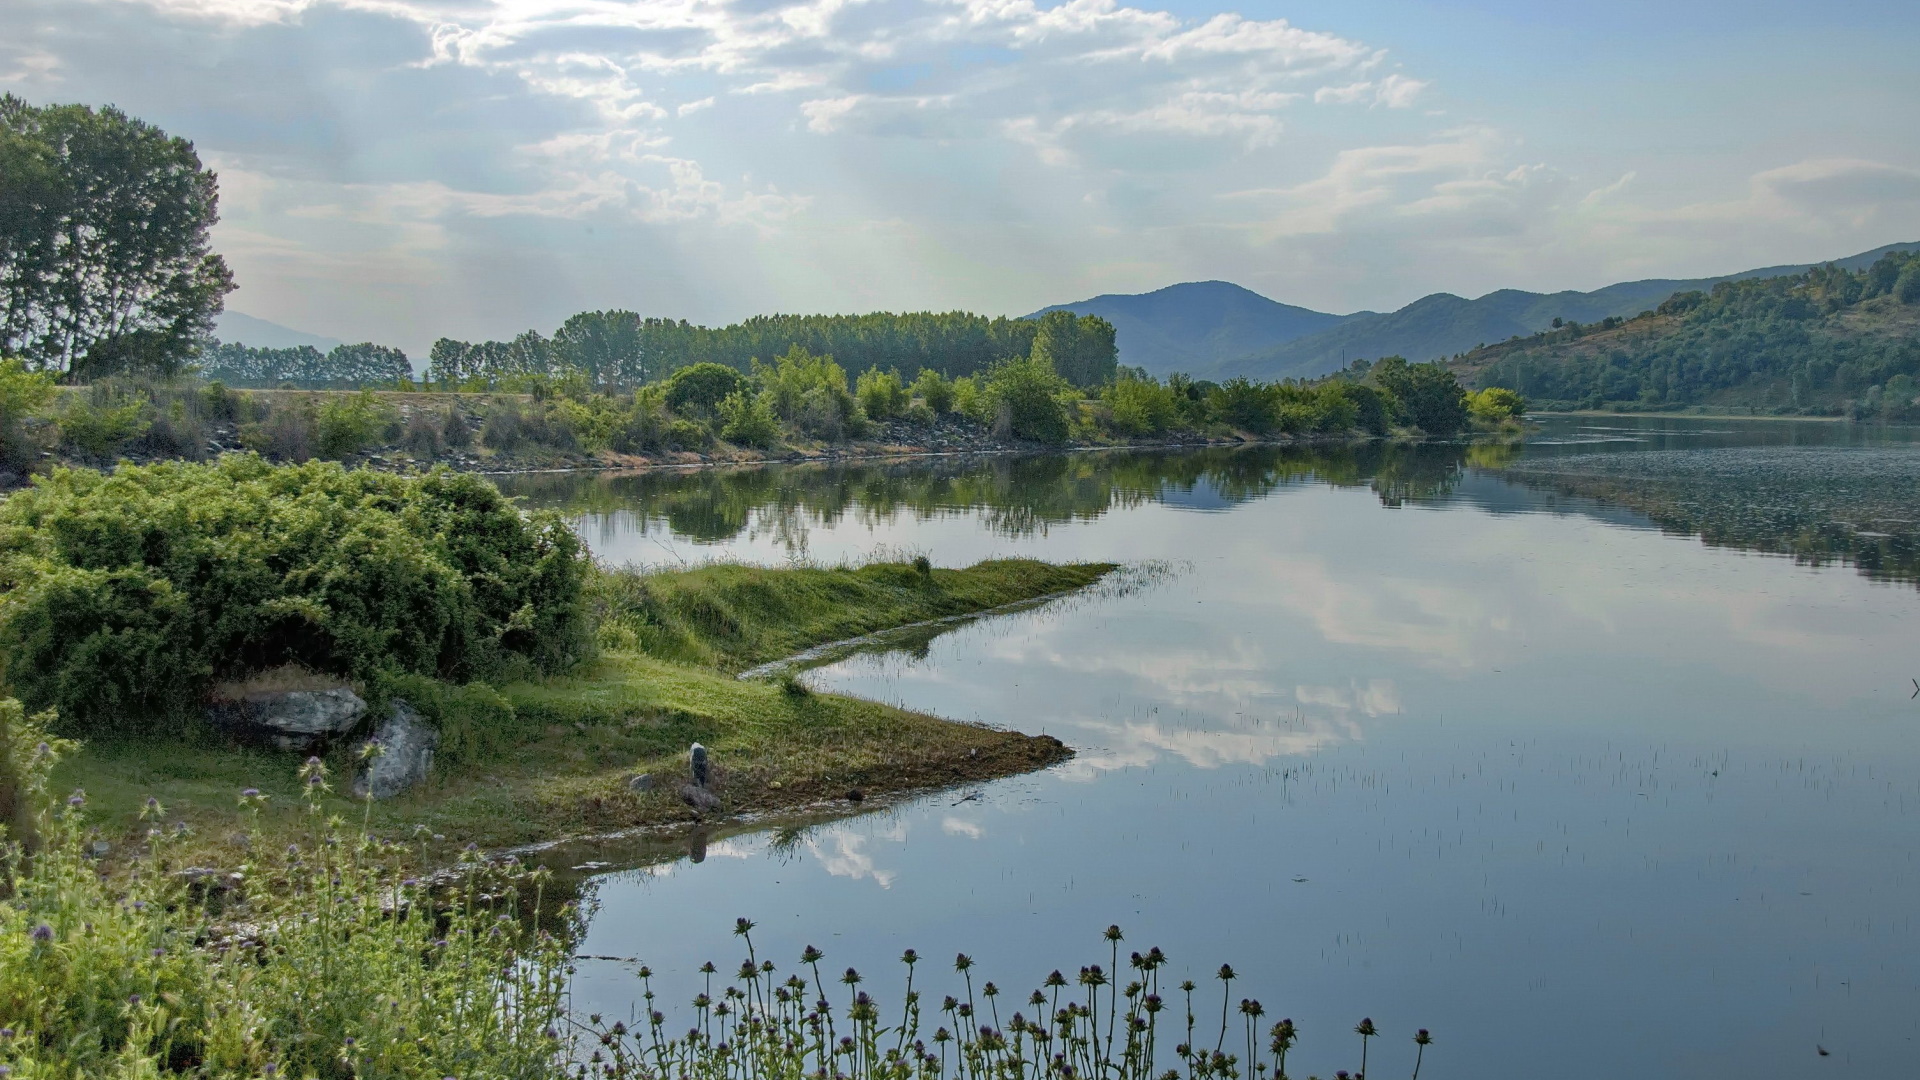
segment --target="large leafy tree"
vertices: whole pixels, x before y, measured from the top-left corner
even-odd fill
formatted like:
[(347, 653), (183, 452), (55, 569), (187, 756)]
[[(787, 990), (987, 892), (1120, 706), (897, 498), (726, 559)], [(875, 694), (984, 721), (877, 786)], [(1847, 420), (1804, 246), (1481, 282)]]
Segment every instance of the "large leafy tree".
[(202, 166), (191, 143), (109, 107), (97, 110), (78, 105), (34, 106), (18, 97), (0, 97), (0, 349), (22, 356), (30, 366), (78, 381), (126, 370), (174, 371), (208, 334), (234, 281), (223, 260), (209, 249), (208, 233), (217, 218), (217, 178)]

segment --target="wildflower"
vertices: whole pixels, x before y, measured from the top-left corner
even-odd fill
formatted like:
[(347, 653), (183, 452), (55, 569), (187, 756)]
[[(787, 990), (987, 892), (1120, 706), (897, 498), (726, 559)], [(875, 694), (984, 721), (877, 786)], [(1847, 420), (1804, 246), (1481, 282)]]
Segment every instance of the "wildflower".
[(954, 965), (956, 971), (965, 972), (972, 966), (972, 960), (963, 953), (957, 955)]
[(1431, 1045), (1432, 1039), (1428, 1030), (1423, 1028), (1418, 1030), (1413, 1040), (1420, 1046)]
[(85, 804), (86, 797), (83, 789), (77, 789), (67, 798), (67, 803), (70, 807), (79, 808)]
[(1223, 964), (1217, 973), (1217, 977), (1223, 981), (1230, 981), (1237, 976), (1230, 965)]
[(901, 958), (902, 962), (910, 966), (917, 963), (918, 957), (917, 952), (913, 949), (909, 948), (904, 951)]
[(1378, 1033), (1373, 1021), (1369, 1018), (1364, 1018), (1354, 1029), (1356, 1033), (1366, 1037), (1372, 1037)]
[(745, 936), (754, 928), (755, 924), (751, 921), (743, 917), (736, 919), (734, 934), (737, 936)]
[(34, 941), (44, 943), (53, 941), (54, 932), (50, 925), (44, 922), (36, 925), (30, 932), (30, 936)]
[(823, 959), (825, 954), (820, 950), (810, 944), (803, 951), (801, 958), (801, 963), (812, 965)]
[(1123, 935), (1121, 929), (1116, 924), (1108, 927), (1104, 933), (1104, 938), (1110, 942), (1117, 942), (1123, 939)]

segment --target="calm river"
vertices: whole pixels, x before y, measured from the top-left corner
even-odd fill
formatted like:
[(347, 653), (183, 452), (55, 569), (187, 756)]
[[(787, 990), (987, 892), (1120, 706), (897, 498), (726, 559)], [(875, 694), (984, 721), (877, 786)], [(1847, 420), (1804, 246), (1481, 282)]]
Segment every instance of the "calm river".
[[(730, 972), (745, 954), (730, 934), (735, 915), (757, 919), (756, 946), (790, 968), (806, 944), (822, 947), (829, 970), (858, 966), (882, 1001), (898, 1001), (898, 954), (973, 955), (977, 974), (1024, 996), (1048, 972), (1106, 960), (1100, 930), (1119, 923), (1129, 949), (1160, 945), (1197, 980), (1231, 961), (1246, 993), (1302, 1027), (1296, 1074), (1358, 1067), (1356, 1021), (1370, 1015), (1388, 1036), (1371, 1053), (1376, 1076), (1410, 1067), (1414, 1028), (1435, 1032), (1423, 1077), (1920, 1076), (1920, 700), (1920, 450), (1911, 432), (1819, 423), (1556, 418), (1524, 446), (1113, 453), (511, 479), (507, 490), (575, 515), (581, 533), (608, 562), (851, 560), (908, 552), (957, 566), (996, 554), (1121, 561), (1134, 568), (1119, 585), (815, 668), (813, 685), (1061, 738), (1079, 751), (1062, 767), (799, 828), (731, 831), (666, 850), (561, 852), (567, 864), (606, 863), (587, 886), (599, 903), (581, 953), (644, 959), (683, 1012), (706, 959)], [(624, 1017), (637, 994), (629, 964), (583, 960), (577, 1005)], [(921, 967), (921, 984), (937, 998), (953, 977)]]

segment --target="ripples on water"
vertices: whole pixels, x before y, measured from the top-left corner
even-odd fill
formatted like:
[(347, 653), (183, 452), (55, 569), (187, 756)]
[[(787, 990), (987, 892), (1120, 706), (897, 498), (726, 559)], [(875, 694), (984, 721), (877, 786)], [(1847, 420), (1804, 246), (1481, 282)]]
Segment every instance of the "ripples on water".
[[(1145, 586), (884, 642), (811, 672), (816, 685), (1063, 738), (1080, 754), (1059, 768), (838, 821), (564, 852), (566, 864), (613, 863), (589, 885), (601, 905), (582, 952), (644, 958), (690, 997), (701, 960), (732, 967), (731, 917), (757, 918), (756, 944), (783, 956), (813, 942), (835, 963), (880, 972), (904, 948), (975, 955), (986, 975), (1012, 988), (1095, 954), (1099, 929), (1118, 921), (1135, 948), (1158, 943), (1198, 978), (1225, 960), (1243, 972), (1242, 991), (1303, 1025), (1302, 1074), (1354, 1067), (1349, 1029), (1368, 1014), (1399, 1040), (1424, 1025), (1440, 1038), (1422, 1076), (1804, 1075), (1818, 1067), (1864, 1076), (1910, 1076), (1920, 1030), (1919, 704), (1907, 700), (1920, 666), (1914, 535), (1920, 463), (1907, 435), (1835, 425), (1651, 421), (1555, 421), (1532, 446), (1123, 453), (515, 481), (533, 501), (570, 508), (603, 558), (649, 562), (861, 558), (877, 550), (920, 550), (949, 565), (1003, 552), (1163, 566)], [(588, 961), (580, 974), (581, 1003), (620, 1015), (635, 989), (618, 963)]]

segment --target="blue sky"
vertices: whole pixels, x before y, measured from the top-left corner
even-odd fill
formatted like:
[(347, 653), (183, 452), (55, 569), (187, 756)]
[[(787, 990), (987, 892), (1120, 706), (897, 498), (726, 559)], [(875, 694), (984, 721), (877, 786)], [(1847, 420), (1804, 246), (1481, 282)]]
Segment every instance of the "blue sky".
[(711, 323), (759, 312), (955, 308), (1014, 314), (1087, 295), (1217, 277), (1321, 310), (1388, 309), (1435, 291), (1589, 288), (1632, 277), (1697, 275), (1836, 256), (1920, 236), (1920, 5), (1743, 3), (1354, 3), (959, 0), (11, 0), (0, 6), (0, 88), (37, 101), (111, 102), (193, 141), (222, 176), (223, 218), (215, 237), (242, 283), (229, 307), (331, 337), (392, 342), (419, 354), (436, 336), (484, 337), (552, 327), (575, 310), (617, 306)]

